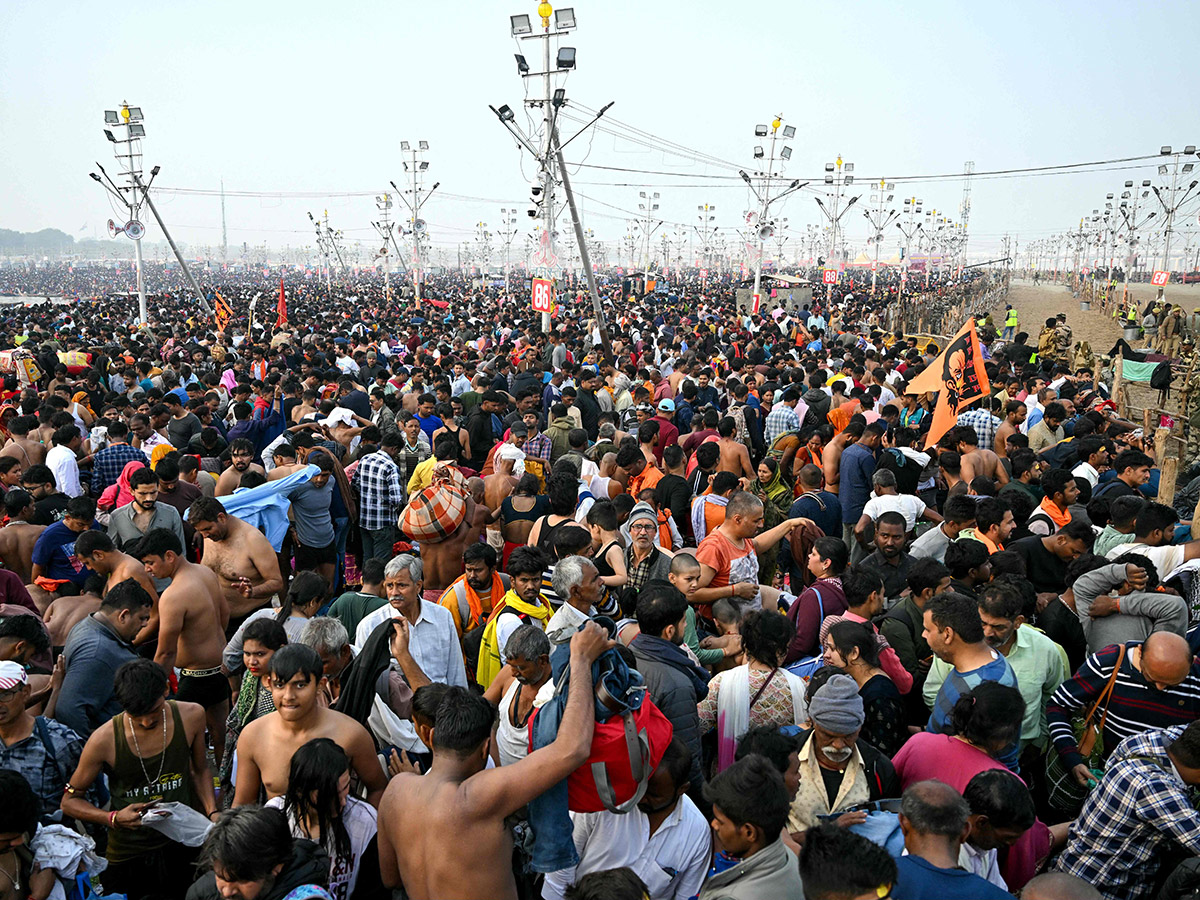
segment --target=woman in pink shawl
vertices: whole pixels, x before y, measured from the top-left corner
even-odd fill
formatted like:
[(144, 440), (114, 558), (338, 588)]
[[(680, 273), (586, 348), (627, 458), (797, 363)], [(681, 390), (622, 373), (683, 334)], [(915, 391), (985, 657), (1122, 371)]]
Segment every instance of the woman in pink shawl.
[(137, 461), (131, 461), (125, 465), (117, 482), (104, 490), (97, 504), (98, 508), (103, 511), (111, 511), (131, 503), (134, 499), (129, 481), (132, 474), (139, 469), (144, 468), (144, 463)]

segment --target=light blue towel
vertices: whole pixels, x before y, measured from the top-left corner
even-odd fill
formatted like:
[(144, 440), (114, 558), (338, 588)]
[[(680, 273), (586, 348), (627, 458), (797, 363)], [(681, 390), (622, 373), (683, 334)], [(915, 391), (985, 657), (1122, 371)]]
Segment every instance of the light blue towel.
[(290, 504), (289, 495), (293, 489), (309, 480), (319, 472), (318, 466), (310, 464), (303, 469), (283, 478), (252, 488), (235, 490), (233, 494), (215, 498), (224, 506), (228, 514), (236, 516), (261, 531), (267, 538), (276, 552), (280, 551), (289, 526), (288, 513)]

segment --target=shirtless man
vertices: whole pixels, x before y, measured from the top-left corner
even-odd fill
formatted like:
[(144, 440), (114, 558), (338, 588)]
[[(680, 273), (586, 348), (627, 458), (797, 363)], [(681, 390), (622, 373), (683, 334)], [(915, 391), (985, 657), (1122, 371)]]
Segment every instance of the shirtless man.
[(135, 647), (155, 639), (158, 633), (159, 615), (159, 596), (151, 579), (140, 560), (118, 550), (105, 532), (90, 530), (80, 535), (75, 544), (76, 555), (87, 567), (106, 580), (100, 597), (106, 595), (109, 587), (130, 579), (134, 580), (150, 595), (152, 603), (149, 621), (133, 640)]
[(511, 458), (503, 458), (495, 460), (495, 472), (483, 478), (484, 492), (484, 503), (490, 509), (499, 509), (503, 502), (512, 492), (518, 482), (518, 478), (513, 475), (515, 460)]
[(993, 450), (997, 456), (1003, 458), (1007, 456), (1007, 439), (1010, 435), (1019, 433), (1019, 428), (1027, 418), (1027, 407), (1024, 402), (1012, 400), (1005, 407), (1005, 418), (996, 431)]
[(322, 661), (316, 650), (299, 643), (285, 645), (272, 656), (266, 681), (277, 710), (246, 725), (237, 742), (237, 776), (233, 806), (258, 803), (260, 788), (264, 788), (269, 799), (284, 795), (287, 790), (291, 756), (304, 744), (315, 738), (330, 738), (348, 754), (353, 771), (367, 790), (367, 801), (377, 808), (388, 781), (376, 755), (374, 740), (364, 726), (345, 714), (323, 707), (317, 700), (325, 685)]
[(36, 425), (36, 418), (21, 415), (9, 423), (10, 440), (0, 452), (0, 457), (9, 457), (18, 459), (20, 463), (20, 471), (23, 472), (31, 466), (44, 464), (47, 451), (46, 445), (30, 438), (30, 432)]
[(481, 524), (477, 522), (482, 511), (484, 521), (490, 517), (490, 512), (485, 508), (477, 507), (473, 499), (468, 495), (465, 518), (455, 531), (442, 540), (420, 542), (421, 557), (424, 565), (424, 586), (427, 591), (440, 593), (450, 586), (464, 571), (463, 553), (470, 544), (478, 541), (478, 535)]
[(487, 525), (495, 521), (498, 516), (491, 511), (499, 507), (491, 507), (486, 503), (484, 479), (474, 476), (467, 480), (467, 486), (468, 492), (475, 505), (474, 515), (468, 519), (469, 531), (465, 542), (469, 545), (480, 540)]
[[(569, 695), (555, 741), (508, 766), (485, 770), (497, 710), (485, 699), (462, 688), (451, 688), (441, 703), (433, 732), (433, 762), (430, 771), (422, 776), (403, 772), (391, 780), (383, 797), (378, 819), (378, 848), (383, 885), (393, 889), (402, 885), (411, 900), (452, 897), (518, 898), (511, 864), (512, 840), (503, 820), (585, 763), (591, 748), (594, 724), (591, 664), (608, 648), (615, 645), (597, 624), (590, 623), (572, 637)], [(471, 848), (471, 865), (443, 851), (449, 837)]]
[(32, 555), (37, 539), (46, 526), (32, 524), (29, 520), (36, 513), (32, 497), (23, 490), (11, 489), (4, 495), (4, 508), (10, 522), (0, 529), (0, 557), (5, 567), (19, 576), (24, 584), (31, 584)]
[(864, 428), (861, 422), (855, 421), (848, 424), (844, 430), (832, 438), (822, 451), (821, 464), (825, 477), (825, 489), (835, 494), (839, 493), (840, 477), (840, 462), (842, 454), (849, 445), (855, 443), (862, 435)]
[(277, 555), (267, 538), (259, 531), (237, 517), (228, 515), (217, 499), (201, 497), (188, 510), (188, 519), (203, 538), (203, 564), (215, 572), (229, 607), (229, 619), (226, 628), (228, 637), (251, 612), (269, 604), (272, 598), (282, 590), (283, 581)]
[(740, 477), (752, 481), (756, 476), (751, 464), (748, 448), (743, 444), (737, 441), (735, 436), (736, 426), (735, 420), (731, 417), (723, 417), (718, 424), (719, 441), (717, 442), (720, 454), (717, 470), (729, 472)]
[(1007, 484), (1010, 479), (1008, 474), (996, 453), (990, 449), (981, 449), (978, 445), (978, 436), (974, 428), (966, 425), (957, 429), (958, 448), (961, 458), (961, 467), (960, 478), (970, 484), (975, 477), (982, 475), (990, 479), (999, 486)]
[(223, 496), (232, 494), (239, 485), (242, 477), (247, 471), (254, 471), (265, 474), (263, 467), (254, 462), (254, 444), (246, 438), (238, 438), (233, 441), (230, 446), (231, 465), (223, 471), (217, 481), (215, 492), (215, 496)]
[(229, 618), (228, 604), (216, 575), (208, 567), (187, 562), (177, 535), (169, 529), (158, 528), (150, 531), (137, 546), (137, 553), (152, 578), (171, 580), (158, 600), (158, 645), (154, 660), (169, 674), (177, 666), (182, 670), (176, 700), (198, 703), (204, 708), (218, 767), (223, 756), (225, 729), (231, 691), (228, 679), (221, 671), (221, 659), (225, 643), (223, 633)]

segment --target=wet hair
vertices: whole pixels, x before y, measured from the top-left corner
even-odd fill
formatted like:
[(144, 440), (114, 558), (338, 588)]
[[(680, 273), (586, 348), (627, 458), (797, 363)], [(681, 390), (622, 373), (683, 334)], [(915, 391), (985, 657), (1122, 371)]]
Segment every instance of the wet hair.
[(153, 602), (150, 595), (141, 584), (132, 579), (126, 579), (109, 588), (101, 600), (101, 609), (113, 612), (129, 611), (131, 612), (151, 607)]
[(323, 675), (323, 664), (316, 650), (301, 643), (292, 643), (281, 647), (273, 654), (268, 665), (268, 673), (273, 681), (285, 683), (291, 680), (299, 674), (303, 674), (314, 680), (319, 680)]
[(172, 552), (180, 556), (184, 553), (177, 534), (173, 530), (166, 528), (155, 528), (145, 534), (131, 550), (131, 554), (140, 560), (148, 556), (165, 557), (166, 553)]
[(247, 625), (243, 633), (243, 647), (248, 641), (253, 641), (270, 650), (277, 651), (289, 643), (286, 632), (282, 625), (273, 618), (268, 617), (251, 620)]
[(32, 648), (35, 654), (41, 654), (50, 649), (50, 639), (46, 628), (41, 619), (34, 615), (17, 614), (0, 617), (0, 640), (10, 639), (16, 642), (24, 642)]
[(761, 839), (767, 843), (774, 843), (788, 819), (790, 802), (782, 775), (768, 759), (754, 753), (734, 762), (704, 787), (704, 797), (736, 826), (751, 824), (761, 832)]
[(451, 686), (439, 705), (434, 722), (433, 749), (453, 752), (459, 759), (464, 759), (473, 752), (478, 750), (490, 736), (497, 717), (496, 707), (479, 695), (457, 686)]
[(14, 518), (34, 502), (30, 494), (18, 488), (11, 488), (4, 496), (4, 507), (6, 515), (10, 518)]
[(121, 665), (114, 674), (113, 694), (124, 712), (133, 716), (146, 715), (165, 695), (168, 685), (167, 677), (162, 668), (151, 660), (143, 658), (135, 658)]
[(530, 546), (520, 546), (513, 550), (509, 558), (506, 569), (507, 573), (514, 578), (521, 575), (532, 574), (541, 574), (546, 566), (546, 557), (538, 548)]
[(230, 881), (258, 882), (267, 879), (277, 866), (285, 865), (292, 857), (294, 843), (284, 813), (273, 807), (244, 806), (225, 811), (207, 834), (200, 857), (201, 864)]
[(292, 756), (289, 767), (288, 785), (284, 797), (283, 810), (289, 819), (317, 824), (317, 842), (324, 846), (331, 857), (347, 858), (351, 852), (351, 841), (345, 825), (339, 786), (340, 778), (350, 770), (350, 759), (342, 748), (330, 738), (316, 738), (299, 747)]

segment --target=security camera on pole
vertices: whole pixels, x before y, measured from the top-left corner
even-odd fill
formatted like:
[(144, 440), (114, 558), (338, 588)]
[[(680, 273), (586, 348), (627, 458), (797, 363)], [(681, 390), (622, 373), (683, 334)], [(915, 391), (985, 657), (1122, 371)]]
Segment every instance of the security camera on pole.
[[(142, 160), (141, 141), (145, 136), (144, 119), (141, 108), (122, 102), (120, 110), (106, 110), (104, 114), (106, 138), (114, 145), (114, 153), (121, 169), (118, 175), (129, 183), (119, 187), (98, 162), (99, 174), (90, 173), (90, 177), (99, 184), (128, 211), (129, 218), (120, 226), (109, 220), (110, 237), (123, 233), (135, 243), (136, 280), (139, 303), (139, 323), (144, 326), (148, 324), (148, 305), (144, 287), (143, 256), (141, 242), (146, 230), (139, 217), (142, 204), (148, 208), (162, 231), (194, 292), (200, 305), (211, 316), (213, 311), (170, 235), (149, 194), (149, 189), (161, 168), (157, 166), (152, 168), (150, 182), (142, 183)], [(114, 129), (122, 130), (120, 139), (114, 133)]]

